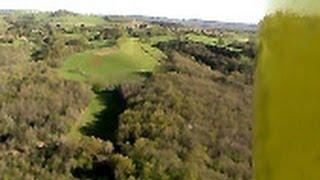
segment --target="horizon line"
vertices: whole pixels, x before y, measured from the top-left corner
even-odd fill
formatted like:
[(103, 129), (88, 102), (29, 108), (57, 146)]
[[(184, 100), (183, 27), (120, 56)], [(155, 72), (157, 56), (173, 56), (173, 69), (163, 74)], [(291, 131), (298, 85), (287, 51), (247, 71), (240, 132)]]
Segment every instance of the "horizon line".
[(253, 22), (231, 21), (223, 20), (211, 19), (201, 18), (193, 17), (195, 18), (190, 17), (182, 18), (177, 17), (159, 16), (150, 15), (140, 14), (115, 14), (93, 13), (79, 12), (71, 10), (65, 9), (49, 10), (29, 9), (21, 9), (19, 8), (15, 9), (9, 8), (11, 9), (0, 8), (0, 11), (30, 11), (30, 13), (40, 12), (41, 13), (51, 13), (63, 10), (66, 11), (77, 14), (84, 15), (104, 16), (128, 16), (126, 17), (134, 16), (138, 16), (156, 18), (163, 18), (167, 19), (172, 20), (189, 21), (196, 20), (207, 22), (216, 22), (232, 24), (240, 24), (253, 25), (257, 25), (260, 23), (258, 22)]

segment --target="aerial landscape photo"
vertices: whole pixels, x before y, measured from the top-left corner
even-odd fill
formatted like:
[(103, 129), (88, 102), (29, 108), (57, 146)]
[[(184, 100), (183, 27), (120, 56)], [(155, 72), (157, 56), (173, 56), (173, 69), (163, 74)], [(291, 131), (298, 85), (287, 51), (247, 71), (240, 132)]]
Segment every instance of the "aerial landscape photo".
[[(167, 0), (153, 4), (143, 0), (135, 6), (132, 2), (120, 9), (128, 0), (115, 1), (81, 0), (73, 6), (70, 2), (26, 0), (25, 2), (4, 0), (0, 6), (0, 179), (9, 180), (24, 180), (43, 179), (62, 180), (66, 179), (147, 180), (248, 180), (253, 178), (252, 148), (253, 110), (253, 88), (258, 46), (257, 40), (259, 23), (263, 16), (252, 9), (258, 4), (251, 0), (243, 1), (243, 7), (230, 7), (228, 14), (219, 9), (228, 7), (232, 0), (224, 2), (203, 0), (186, 2), (179, 1), (171, 3)], [(206, 6), (216, 6), (211, 10)], [(145, 3), (145, 7), (138, 6)]]

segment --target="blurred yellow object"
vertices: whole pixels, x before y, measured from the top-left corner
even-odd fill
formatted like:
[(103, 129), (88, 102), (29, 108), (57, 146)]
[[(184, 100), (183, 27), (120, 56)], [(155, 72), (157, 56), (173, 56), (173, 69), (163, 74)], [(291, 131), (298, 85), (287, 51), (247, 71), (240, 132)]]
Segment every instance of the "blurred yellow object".
[(269, 1), (269, 5), (268, 9), (269, 13), (272, 13), (280, 10), (283, 11), (297, 13), (300, 15), (320, 15), (319, 6), (320, 8), (320, 1), (318, 0), (267, 0)]
[[(305, 14), (301, 13), (303, 8), (302, 7), (296, 8), (293, 1), (287, 1), (291, 10), (284, 13), (274, 13), (266, 17), (261, 25), (260, 34), (260, 53), (256, 75), (255, 94), (254, 117), (254, 139), (253, 143), (254, 151), (254, 179), (259, 180), (320, 180), (320, 18), (316, 15), (311, 16), (310, 12)], [(307, 9), (307, 3), (319, 6), (320, 1), (298, 0), (297, 3)]]

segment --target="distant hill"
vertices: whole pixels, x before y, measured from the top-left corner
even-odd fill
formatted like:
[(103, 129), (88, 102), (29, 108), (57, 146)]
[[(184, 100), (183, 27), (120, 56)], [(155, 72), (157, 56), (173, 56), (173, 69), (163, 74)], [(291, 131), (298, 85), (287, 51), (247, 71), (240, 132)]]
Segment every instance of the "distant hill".
[(226, 29), (231, 30), (250, 31), (255, 31), (259, 28), (257, 24), (239, 23), (234, 23), (218, 21), (210, 21), (198, 19), (174, 19), (163, 17), (153, 17), (137, 15), (133, 15), (128, 17), (143, 21), (152, 22), (171, 23), (180, 24), (185, 26), (196, 27), (207, 28)]
[(29, 13), (38, 13), (42, 11), (37, 10), (22, 10), (8, 9), (0, 9), (0, 14), (6, 14), (18, 12)]
[[(130, 15), (126, 16), (118, 16), (123, 18), (126, 17), (139, 20), (154, 23), (165, 23), (172, 24), (172, 23), (190, 27), (210, 28), (223, 29), (230, 30), (251, 31), (255, 31), (258, 29), (258, 25), (256, 24), (238, 23), (234, 23), (218, 21), (195, 19), (179, 19), (163, 17), (157, 17), (138, 15)], [(31, 13), (37, 13), (41, 11), (36, 10), (16, 10), (4, 9), (0, 9), (0, 14), (16, 12), (17, 11)], [(60, 11), (53, 12), (60, 15), (65, 13), (70, 14), (76, 14), (69, 11), (63, 10), (58, 10)], [(107, 18), (108, 16), (112, 17), (112, 15), (106, 15)]]

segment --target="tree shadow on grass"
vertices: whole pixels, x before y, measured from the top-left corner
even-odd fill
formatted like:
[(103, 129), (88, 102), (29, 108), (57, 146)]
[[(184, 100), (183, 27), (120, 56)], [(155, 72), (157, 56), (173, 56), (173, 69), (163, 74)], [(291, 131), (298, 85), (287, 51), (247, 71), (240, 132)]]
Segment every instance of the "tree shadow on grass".
[(98, 99), (106, 108), (94, 115), (96, 120), (90, 123), (85, 126), (80, 128), (81, 133), (88, 136), (93, 136), (97, 138), (99, 138), (103, 140), (110, 140), (111, 142), (115, 142), (116, 140), (116, 132), (118, 128), (119, 122), (119, 116), (125, 109), (125, 100), (122, 96), (118, 87), (113, 90), (106, 90), (98, 92), (96, 92)]
[[(97, 97), (99, 101), (103, 104), (105, 108), (101, 111), (95, 114), (94, 115), (95, 119), (96, 120), (80, 128), (80, 132), (84, 135), (89, 136), (93, 136), (100, 139), (105, 140), (111, 140), (115, 145), (116, 137), (116, 132), (118, 128), (119, 122), (119, 116), (125, 109), (125, 101), (120, 92), (118, 87), (113, 90), (107, 90), (96, 92)], [(77, 167), (71, 170), (74, 177), (78, 179), (93, 179), (93, 180), (97, 179), (114, 180), (115, 178), (114, 169), (110, 163), (105, 161), (94, 161), (91, 167)]]

